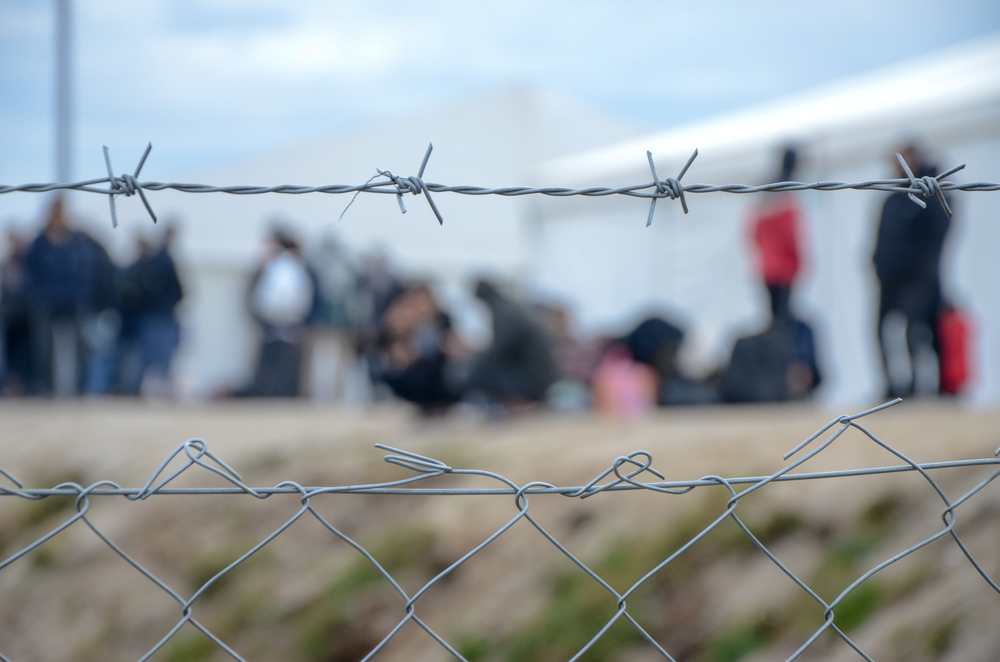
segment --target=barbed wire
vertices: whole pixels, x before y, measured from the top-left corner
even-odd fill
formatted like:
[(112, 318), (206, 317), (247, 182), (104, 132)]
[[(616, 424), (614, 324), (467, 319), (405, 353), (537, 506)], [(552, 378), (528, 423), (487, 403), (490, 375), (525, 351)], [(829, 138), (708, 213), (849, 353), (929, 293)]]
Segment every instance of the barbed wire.
[[(0, 194), (19, 192), (40, 193), (59, 191), (78, 191), (108, 195), (113, 228), (118, 226), (115, 197), (139, 195), (154, 224), (157, 218), (143, 191), (172, 190), (187, 193), (222, 193), (234, 195), (284, 194), (295, 195), (318, 193), (338, 195), (368, 193), (395, 195), (402, 214), (407, 212), (402, 198), (405, 194), (424, 195), (433, 214), (443, 225), (443, 217), (430, 193), (454, 193), (473, 196), (495, 195), (509, 197), (540, 195), (555, 197), (583, 196), (588, 197), (626, 196), (651, 200), (646, 226), (651, 225), (657, 199), (680, 200), (684, 213), (689, 213), (685, 193), (715, 193), (750, 194), (766, 192), (868, 190), (906, 194), (916, 204), (926, 208), (923, 198), (937, 198), (948, 216), (952, 214), (944, 193), (948, 191), (983, 192), (1000, 191), (1000, 184), (984, 182), (958, 183), (945, 180), (951, 175), (964, 169), (965, 165), (956, 166), (936, 176), (916, 177), (901, 155), (895, 154), (907, 177), (895, 179), (878, 179), (852, 183), (832, 181), (806, 183), (793, 181), (777, 182), (754, 186), (739, 184), (712, 185), (708, 184), (682, 184), (681, 180), (699, 154), (696, 148), (676, 178), (659, 179), (651, 151), (646, 151), (653, 182), (620, 187), (588, 187), (584, 188), (512, 186), (495, 188), (465, 185), (449, 185), (425, 182), (423, 176), (434, 145), (429, 144), (416, 176), (398, 176), (387, 170), (376, 168), (377, 174), (362, 185), (335, 184), (316, 186), (288, 185), (266, 186), (244, 185), (222, 186), (186, 183), (141, 182), (137, 180), (153, 145), (149, 143), (133, 173), (114, 177), (108, 149), (104, 146), (104, 158), (108, 173), (106, 177), (70, 183), (39, 183), (15, 185), (0, 185)], [(104, 183), (108, 188), (97, 188)]]
[[(0, 472), (16, 485), (16, 489), (0, 488), (0, 496), (37, 500), (59, 495), (75, 496), (76, 513), (47, 534), (0, 562), (0, 571), (80, 521), (119, 556), (180, 605), (181, 619), (138, 662), (146, 662), (187, 624), (196, 628), (234, 659), (242, 662), (244, 658), (194, 616), (195, 603), (215, 584), (308, 513), (335, 536), (361, 554), (402, 599), (403, 617), (362, 660), (370, 660), (411, 620), (455, 658), (467, 662), (466, 658), (416, 614), (420, 597), (522, 519), (526, 521), (582, 571), (605, 590), (617, 611), (569, 661), (579, 660), (619, 619), (627, 622), (667, 660), (676, 661), (667, 650), (669, 643), (660, 644), (628, 610), (628, 600), (639, 588), (727, 519), (733, 520), (745, 536), (802, 591), (823, 608), (822, 622), (787, 660), (797, 660), (824, 632), (831, 631), (867, 661), (872, 660), (835, 622), (836, 610), (849, 594), (874, 575), (937, 540), (949, 536), (985, 582), (1000, 595), (1000, 587), (974, 557), (955, 530), (957, 509), (1000, 476), (1000, 467), (953, 502), (928, 472), (943, 468), (1000, 465), (1000, 448), (990, 458), (919, 464), (883, 441), (858, 421), (901, 401), (896, 400), (859, 413), (835, 418), (785, 455), (786, 461), (832, 430), (830, 436), (780, 471), (764, 477), (726, 478), (711, 474), (694, 481), (666, 481), (664, 474), (652, 467), (653, 455), (641, 450), (615, 458), (611, 465), (583, 486), (561, 487), (537, 480), (520, 485), (498, 473), (478, 469), (458, 469), (434, 458), (376, 443), (376, 447), (388, 451), (383, 460), (414, 473), (403, 479), (362, 485), (305, 487), (293, 481), (282, 481), (272, 488), (249, 487), (235, 470), (210, 451), (206, 442), (197, 438), (181, 444), (160, 465), (141, 488), (123, 488), (111, 480), (100, 480), (86, 487), (69, 481), (48, 489), (26, 489), (14, 475), (0, 468)], [(917, 471), (943, 501), (943, 528), (867, 570), (829, 602), (823, 599), (785, 564), (763, 542), (735, 512), (743, 498), (776, 482), (827, 479), (902, 472)], [(263, 500), (277, 494), (297, 494), (301, 505), (296, 513), (255, 546), (208, 579), (187, 599), (126, 553), (87, 517), (92, 497), (119, 495), (132, 502), (160, 495), (229, 494), (240, 493)], [(723, 511), (714, 520), (621, 593), (564, 546), (530, 514), (529, 495), (556, 494), (581, 499), (624, 490), (645, 490), (676, 496), (709, 485), (723, 488), (730, 494)], [(513, 496), (516, 515), (410, 595), (366, 548), (327, 521), (314, 507), (311, 500), (322, 494), (413, 494)], [(791, 473), (828, 448), (852, 427), (866, 438), (906, 464), (818, 473)], [(475, 475), (497, 481), (505, 487), (489, 490), (458, 488), (416, 490), (405, 486), (431, 478)], [(167, 488), (170, 483), (196, 465), (230, 482), (230, 488)], [(182, 460), (181, 467), (167, 471), (174, 459)], [(642, 482), (645, 473), (659, 480)], [(751, 484), (739, 493), (736, 484)], [(1, 662), (14, 661), (0, 653)]]

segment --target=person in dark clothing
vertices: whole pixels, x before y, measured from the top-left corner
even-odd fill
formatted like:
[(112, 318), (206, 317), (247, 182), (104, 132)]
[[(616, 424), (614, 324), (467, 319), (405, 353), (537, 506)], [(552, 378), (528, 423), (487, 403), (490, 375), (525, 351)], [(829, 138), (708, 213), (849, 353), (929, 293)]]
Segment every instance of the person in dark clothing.
[(684, 338), (684, 332), (677, 326), (661, 318), (653, 317), (643, 321), (621, 341), (629, 349), (634, 360), (654, 368), (661, 377), (669, 379), (676, 370), (676, 361), (677, 355)]
[(381, 321), (381, 358), (376, 376), (389, 387), (395, 396), (417, 405), (426, 414), (440, 413), (458, 401), (458, 395), (447, 383), (446, 374), (449, 362), (460, 344), (453, 330), (450, 317), (440, 309), (429, 288), (422, 284), (411, 287), (397, 296), (385, 311)]
[(107, 257), (102, 247), (84, 233), (71, 230), (66, 224), (63, 198), (56, 198), (51, 207), (45, 229), (32, 243), (24, 259), (24, 271), (31, 304), (32, 352), (35, 391), (44, 395), (70, 396), (79, 392), (82, 382), (85, 353), (81, 335), (81, 323), (92, 310), (99, 291), (97, 280), (102, 270), (100, 266)]
[(173, 355), (180, 341), (180, 328), (175, 316), (175, 308), (183, 297), (183, 292), (170, 251), (173, 234), (172, 228), (167, 230), (164, 242), (158, 249), (140, 240), (140, 255), (136, 261), (118, 274), (117, 287), (118, 304), (121, 311), (121, 343), (125, 350), (125, 359), (122, 372), (122, 390), (125, 394), (134, 395), (141, 393), (164, 394), (169, 390), (169, 373)]
[[(356, 352), (373, 386), (381, 384), (383, 350), (380, 345), (383, 338), (381, 322), (389, 307), (405, 290), (391, 270), (390, 265), (385, 255), (379, 252), (375, 252), (363, 259), (357, 283), (358, 295), (357, 318), (353, 333)], [(374, 392), (376, 397), (381, 396), (377, 388)]]
[(486, 304), (492, 315), (493, 338), (491, 346), (475, 360), (466, 384), (466, 390), (508, 404), (526, 401), (539, 402), (544, 400), (548, 389), (558, 378), (558, 371), (553, 355), (552, 344), (542, 324), (524, 307), (506, 298), (491, 283), (481, 280), (476, 285), (475, 296)]
[[(939, 355), (937, 320), (941, 304), (940, 264), (943, 247), (951, 222), (939, 199), (929, 199), (924, 209), (907, 198), (905, 193), (889, 195), (882, 208), (873, 260), (880, 287), (879, 322), (878, 334), (889, 395), (893, 397), (909, 395), (917, 391), (937, 394), (937, 359)], [(938, 171), (926, 161), (919, 149), (911, 145), (899, 151), (917, 177), (932, 176)], [(907, 177), (900, 166), (896, 166), (900, 177)]]
[(147, 300), (139, 321), (139, 334), (143, 368), (143, 378), (148, 389), (157, 390), (152, 384), (157, 383), (161, 389), (169, 384), (169, 373), (173, 355), (180, 342), (180, 327), (175, 314), (176, 307), (183, 298), (184, 294), (170, 250), (173, 236), (172, 228), (168, 231), (163, 244), (145, 263), (142, 273), (142, 283), (146, 292)]
[(93, 252), (91, 291), (82, 319), (81, 330), (87, 357), (84, 389), (88, 395), (107, 394), (115, 384), (121, 320), (115, 289), (118, 270), (103, 247), (92, 239), (90, 245)]
[(30, 303), (24, 271), (24, 259), (27, 247), (18, 235), (12, 231), (8, 233), (8, 257), (0, 267), (0, 344), (0, 395), (25, 395), (31, 392), (32, 377), (30, 315)]

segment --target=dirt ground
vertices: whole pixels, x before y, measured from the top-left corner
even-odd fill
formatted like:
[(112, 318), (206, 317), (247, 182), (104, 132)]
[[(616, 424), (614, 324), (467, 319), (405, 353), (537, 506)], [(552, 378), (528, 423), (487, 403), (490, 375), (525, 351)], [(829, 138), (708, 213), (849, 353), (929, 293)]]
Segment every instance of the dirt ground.
[[(424, 421), (403, 407), (345, 410), (290, 403), (248, 401), (195, 406), (140, 404), (123, 401), (65, 403), (0, 402), (0, 466), (36, 489), (69, 480), (85, 486), (102, 479), (139, 488), (181, 442), (197, 437), (255, 487), (291, 480), (306, 486), (333, 486), (403, 479), (413, 472), (384, 463), (376, 442), (440, 459), (455, 468), (488, 470), (519, 484), (585, 485), (621, 455), (644, 449), (667, 480), (768, 475), (789, 464), (781, 457), (839, 413), (808, 406), (742, 407), (666, 410), (636, 422), (585, 416), (531, 415), (500, 424), (467, 413)], [(338, 662), (360, 659), (405, 617), (405, 602), (363, 557), (307, 513), (267, 546), (203, 593), (191, 613), (246, 660)], [(0, 571), (0, 652), (12, 662), (139, 659), (181, 620), (181, 605), (127, 563), (81, 521)], [(567, 659), (614, 614), (615, 600), (524, 519), (419, 597), (414, 613), (469, 660)], [(823, 611), (728, 519), (635, 593), (628, 610), (677, 660), (784, 660), (823, 623)], [(828, 601), (865, 571), (941, 530), (944, 502), (925, 478), (912, 473), (771, 484), (741, 500), (736, 512), (782, 562)], [(948, 535), (882, 571), (849, 595), (835, 621), (874, 660), (1000, 661), (1000, 596), (974, 569), (953, 540)], [(120, 497), (93, 497), (89, 516), (96, 528), (184, 599), (300, 510), (297, 496), (154, 496), (136, 503)], [(566, 548), (622, 592), (725, 511), (725, 487), (703, 487), (681, 497), (648, 491), (606, 493), (582, 500), (556, 495), (532, 495), (528, 513)], [(390, 496), (326, 494), (312, 499), (317, 511), (340, 531), (365, 546), (411, 595), (518, 513), (513, 496)], [(912, 402), (861, 420), (877, 436), (918, 463), (990, 457), (1000, 444), (1000, 412), (972, 411), (954, 403)], [(74, 515), (72, 499), (58, 497), (35, 503), (4, 495), (0, 500), (0, 559), (6, 559)], [(956, 530), (985, 572), (1000, 580), (1000, 483), (998, 479), (958, 508)], [(800, 470), (825, 471), (904, 463), (857, 431), (850, 431)], [(444, 660), (453, 658), (411, 620), (374, 660)], [(585, 659), (654, 660), (659, 654), (632, 629), (616, 624)], [(166, 661), (230, 659), (189, 623), (150, 659)], [(998, 468), (983, 466), (932, 472), (947, 497), (955, 501)], [(840, 639), (823, 634), (801, 659), (831, 661), (863, 659)], [(495, 479), (450, 474), (420, 484), (429, 487), (503, 487)], [(176, 486), (218, 486), (224, 480), (196, 467), (176, 480)]]

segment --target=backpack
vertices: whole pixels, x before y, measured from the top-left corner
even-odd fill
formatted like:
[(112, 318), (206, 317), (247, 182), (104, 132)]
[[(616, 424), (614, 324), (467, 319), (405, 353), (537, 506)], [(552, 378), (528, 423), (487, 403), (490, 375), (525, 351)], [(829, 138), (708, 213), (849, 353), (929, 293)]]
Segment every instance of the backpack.
[(723, 387), (724, 399), (729, 402), (774, 402), (786, 400), (789, 396), (786, 378), (786, 369), (790, 363), (794, 341), (791, 328), (785, 325), (774, 325), (762, 333), (752, 336), (741, 338), (735, 343), (729, 364), (723, 375)]

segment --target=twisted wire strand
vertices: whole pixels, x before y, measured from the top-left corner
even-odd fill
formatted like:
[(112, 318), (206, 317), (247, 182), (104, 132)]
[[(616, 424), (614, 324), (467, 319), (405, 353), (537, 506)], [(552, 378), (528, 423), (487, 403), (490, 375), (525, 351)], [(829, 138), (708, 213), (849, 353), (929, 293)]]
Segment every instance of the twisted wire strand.
[[(899, 399), (859, 413), (835, 418), (789, 452), (786, 461), (829, 432), (828, 437), (792, 463), (768, 476), (730, 478), (708, 475), (694, 481), (667, 481), (664, 474), (653, 468), (653, 454), (640, 450), (614, 459), (610, 466), (582, 486), (561, 487), (537, 480), (520, 485), (499, 474), (484, 470), (455, 468), (439, 460), (377, 443), (376, 447), (387, 452), (383, 460), (414, 474), (401, 479), (361, 485), (305, 487), (293, 481), (283, 481), (271, 488), (249, 488), (238, 473), (208, 449), (206, 441), (194, 438), (178, 446), (159, 466), (141, 488), (125, 488), (105, 479), (85, 487), (77, 483), (62, 483), (50, 489), (26, 489), (14, 475), (0, 468), (0, 473), (18, 488), (0, 487), (0, 496), (40, 499), (55, 496), (75, 496), (76, 513), (37, 540), (0, 562), (0, 571), (81, 520), (96, 536), (131, 566), (179, 604), (181, 617), (138, 662), (145, 662), (171, 640), (186, 624), (196, 628), (236, 661), (244, 662), (244, 658), (195, 616), (196, 603), (215, 583), (262, 549), (308, 513), (337, 538), (358, 552), (400, 596), (403, 617), (363, 659), (370, 660), (411, 620), (454, 658), (467, 662), (461, 653), (416, 614), (420, 597), (519, 522), (525, 520), (574, 565), (604, 589), (616, 606), (615, 613), (570, 660), (576, 662), (590, 650), (618, 620), (624, 620), (665, 659), (674, 662), (666, 644), (654, 638), (628, 609), (629, 597), (726, 520), (731, 519), (758, 549), (823, 610), (823, 621), (787, 660), (797, 660), (825, 631), (831, 631), (867, 661), (873, 659), (835, 623), (836, 610), (849, 594), (879, 572), (936, 541), (949, 536), (985, 582), (1000, 595), (1000, 586), (973, 556), (956, 531), (956, 509), (1000, 477), (1000, 467), (956, 500), (951, 500), (928, 472), (945, 468), (1000, 465), (1000, 448), (989, 458), (920, 464), (878, 438), (858, 421), (897, 403)], [(871, 567), (830, 601), (824, 600), (773, 553), (740, 517), (736, 510), (744, 498), (774, 482), (816, 480), (904, 472), (918, 472), (943, 502), (942, 529)], [(211, 577), (186, 598), (129, 555), (87, 517), (92, 497), (124, 496), (129, 502), (166, 494), (244, 494), (261, 500), (277, 494), (296, 494), (300, 503), (292, 515), (258, 543)], [(709, 486), (722, 487), (730, 494), (724, 510), (699, 532), (622, 592), (616, 589), (568, 549), (530, 514), (529, 496), (548, 494), (583, 499), (610, 492), (641, 489), (672, 496)], [(365, 547), (346, 535), (316, 511), (311, 500), (324, 494), (460, 495), (485, 494), (513, 498), (514, 514), (507, 522), (410, 595)], [(850, 429), (859, 430), (866, 439), (905, 463), (901, 465), (826, 472), (794, 473), (799, 468), (834, 444)], [(424, 489), (404, 487), (416, 482), (444, 476), (480, 477), (502, 484), (501, 488), (477, 489), (462, 488)], [(230, 483), (230, 488), (172, 488), (167, 485), (196, 466)], [(737, 494), (736, 484), (750, 485)], [(0, 662), (14, 661), (0, 653)], [(179, 469), (167, 470), (178, 459)]]
[(686, 193), (710, 193), (752, 194), (771, 192), (865, 190), (906, 194), (914, 203), (926, 208), (925, 198), (937, 198), (948, 217), (953, 214), (944, 192), (1000, 192), (1000, 184), (985, 182), (955, 183), (945, 178), (965, 168), (964, 163), (935, 176), (915, 177), (901, 155), (895, 154), (908, 177), (892, 179), (876, 179), (857, 182), (824, 181), (807, 183), (790, 181), (769, 183), (755, 186), (740, 184), (682, 184), (682, 179), (698, 155), (696, 149), (676, 178), (659, 179), (651, 152), (646, 153), (653, 181), (621, 187), (535, 187), (521, 186), (489, 187), (466, 185), (448, 185), (424, 181), (423, 176), (434, 145), (429, 145), (416, 176), (401, 176), (376, 167), (377, 174), (363, 184), (306, 186), (289, 184), (270, 186), (244, 185), (220, 186), (196, 183), (137, 181), (152, 147), (151, 142), (146, 148), (133, 174), (114, 176), (108, 150), (103, 148), (108, 177), (69, 183), (34, 183), (15, 185), (0, 185), (0, 194), (19, 192), (38, 193), (57, 191), (78, 191), (108, 195), (113, 227), (117, 227), (115, 197), (138, 194), (154, 223), (157, 218), (143, 191), (172, 190), (185, 193), (221, 193), (233, 195), (252, 195), (269, 194), (300, 195), (318, 193), (337, 195), (367, 193), (395, 195), (402, 214), (407, 211), (403, 201), (403, 195), (423, 195), (436, 219), (443, 224), (443, 217), (430, 193), (453, 193), (472, 196), (494, 195), (508, 197), (539, 195), (554, 197), (594, 197), (625, 196), (651, 200), (646, 226), (651, 225), (657, 199), (680, 200), (684, 214), (688, 213)]

